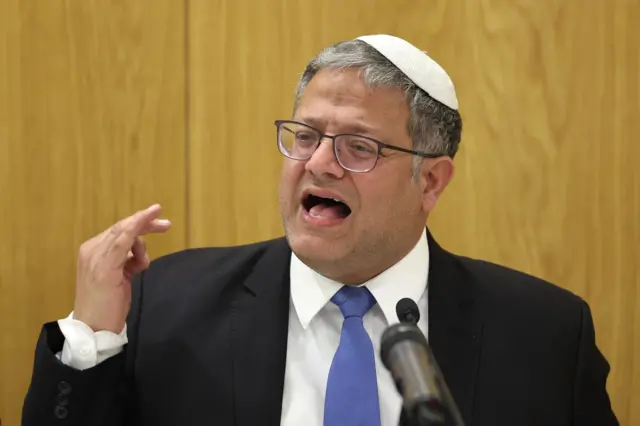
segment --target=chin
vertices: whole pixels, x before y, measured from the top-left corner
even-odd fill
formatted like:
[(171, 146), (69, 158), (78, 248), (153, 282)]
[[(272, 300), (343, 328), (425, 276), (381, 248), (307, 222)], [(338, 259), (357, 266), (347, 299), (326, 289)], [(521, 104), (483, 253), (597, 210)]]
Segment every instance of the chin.
[(344, 243), (334, 238), (323, 236), (297, 232), (287, 233), (287, 239), (292, 250), (296, 256), (305, 262), (316, 263), (330, 262), (339, 260), (345, 257), (348, 250)]

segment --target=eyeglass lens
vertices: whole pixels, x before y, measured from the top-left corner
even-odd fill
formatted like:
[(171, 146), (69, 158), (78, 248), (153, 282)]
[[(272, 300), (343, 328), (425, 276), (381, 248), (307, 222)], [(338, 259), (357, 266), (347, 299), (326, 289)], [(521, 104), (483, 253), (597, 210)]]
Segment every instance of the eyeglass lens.
[[(378, 146), (375, 142), (353, 135), (340, 135), (334, 139), (335, 146), (335, 150), (339, 163), (345, 168), (355, 171), (367, 171), (374, 167), (378, 156)], [(320, 133), (315, 130), (303, 125), (292, 123), (283, 123), (279, 128), (279, 145), (285, 155), (293, 159), (304, 160), (311, 158), (317, 147), (322, 137)]]

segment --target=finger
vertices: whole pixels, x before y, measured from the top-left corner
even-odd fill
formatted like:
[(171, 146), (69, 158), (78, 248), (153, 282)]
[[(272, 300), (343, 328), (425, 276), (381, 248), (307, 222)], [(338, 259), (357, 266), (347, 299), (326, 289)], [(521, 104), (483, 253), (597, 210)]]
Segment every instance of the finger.
[[(140, 233), (140, 235), (144, 235), (158, 233), (164, 233), (168, 231), (172, 225), (171, 221), (164, 219), (153, 219)], [(94, 243), (93, 245), (102, 245), (105, 251), (107, 250), (114, 239), (121, 232), (112, 226), (98, 235), (93, 239)], [(105, 241), (109, 241), (106, 244)]]
[(149, 266), (139, 262), (137, 258), (133, 258), (124, 263), (123, 274), (126, 278), (130, 280), (136, 275), (145, 270)]
[(132, 247), (131, 251), (134, 257), (135, 258), (139, 260), (145, 261), (147, 258), (146, 248), (146, 244), (143, 238), (141, 237), (136, 237), (135, 241)]
[(143, 238), (137, 237), (130, 253), (131, 254), (130, 258), (129, 255), (124, 263), (125, 273), (130, 277), (148, 268), (149, 264), (149, 259), (148, 255), (146, 251), (146, 244)]
[(128, 263), (131, 264), (139, 265), (146, 268), (148, 266), (149, 260), (146, 251), (146, 243), (142, 237), (139, 236), (134, 239), (134, 243), (128, 252), (126, 256), (119, 260), (118, 266), (121, 267)]
[(152, 233), (163, 233), (169, 230), (171, 226), (171, 221), (164, 219), (154, 219), (148, 224), (144, 227), (140, 235), (144, 235)]
[[(104, 259), (112, 265), (121, 265), (125, 260), (126, 253), (130, 251), (136, 239), (142, 232), (145, 226), (149, 225), (160, 213), (159, 206), (156, 205), (144, 211), (139, 212), (119, 224), (122, 229), (118, 236), (113, 240), (107, 240), (103, 243)], [(114, 235), (113, 230), (110, 235)]]
[(139, 211), (132, 215), (118, 222), (106, 231), (106, 234), (103, 241), (106, 247), (110, 247), (114, 242), (124, 234), (125, 234), (125, 243), (130, 243), (129, 248), (133, 244), (133, 240), (138, 236), (144, 227), (149, 225), (149, 223), (157, 218), (161, 212), (161, 208), (159, 204), (155, 204), (146, 209)]
[[(133, 261), (134, 257), (133, 253), (130, 251), (129, 251), (126, 256), (122, 263), (118, 268), (121, 269), (128, 263)], [(125, 275), (127, 272), (128, 271), (125, 271)]]

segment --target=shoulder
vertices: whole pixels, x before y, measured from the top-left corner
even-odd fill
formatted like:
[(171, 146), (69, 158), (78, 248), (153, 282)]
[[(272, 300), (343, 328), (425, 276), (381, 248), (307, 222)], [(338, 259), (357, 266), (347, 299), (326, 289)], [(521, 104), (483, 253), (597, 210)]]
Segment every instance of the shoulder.
[(483, 260), (460, 256), (456, 256), (458, 261), (478, 283), (481, 289), (489, 293), (495, 293), (496, 297), (503, 297), (520, 299), (527, 298), (542, 299), (560, 303), (579, 303), (583, 300), (572, 292), (556, 284), (539, 277), (505, 266)]
[(285, 237), (248, 244), (232, 246), (208, 247), (188, 249), (165, 255), (154, 260), (141, 277), (145, 287), (179, 287), (181, 291), (190, 288), (194, 289), (200, 286), (224, 285), (229, 282), (239, 282), (251, 272), (253, 267), (269, 253), (274, 251), (283, 252), (289, 249)]
[(174, 328), (179, 327), (182, 321), (200, 313), (213, 312), (223, 313), (228, 311), (231, 301), (241, 290), (248, 277), (261, 265), (275, 257), (281, 259), (286, 257), (289, 249), (285, 237), (244, 245), (198, 248), (188, 249), (162, 256), (152, 261), (148, 269), (135, 277), (132, 286), (133, 303), (139, 303), (140, 311), (154, 324), (169, 327), (169, 323), (174, 323)]
[(203, 247), (187, 249), (162, 256), (152, 261), (149, 270), (167, 272), (167, 270), (185, 270), (196, 271), (202, 268), (207, 268), (214, 264), (217, 268), (234, 267), (238, 265), (254, 263), (262, 255), (272, 247), (287, 244), (283, 237), (278, 239), (267, 240), (249, 244), (229, 246)]
[(516, 324), (528, 323), (540, 327), (546, 324), (552, 327), (564, 328), (563, 326), (573, 329), (580, 326), (584, 309), (588, 308), (586, 303), (581, 297), (557, 284), (524, 272), (483, 260), (454, 255), (458, 263), (463, 269), (473, 284), (473, 290), (480, 305), (486, 317), (501, 320), (512, 320)]

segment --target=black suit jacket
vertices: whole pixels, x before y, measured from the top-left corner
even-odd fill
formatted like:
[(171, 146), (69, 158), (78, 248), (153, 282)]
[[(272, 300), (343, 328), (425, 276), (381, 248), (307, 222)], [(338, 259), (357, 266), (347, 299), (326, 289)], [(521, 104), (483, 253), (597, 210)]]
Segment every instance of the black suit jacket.
[[(32, 379), (23, 407), (23, 426), (60, 425), (95, 426), (138, 425), (143, 426), (186, 425), (247, 426), (280, 425), (288, 328), (290, 248), (284, 238), (240, 247), (193, 249), (160, 258), (134, 280), (132, 305), (128, 325), (129, 342), (122, 353), (88, 370), (76, 371), (60, 363), (54, 354), (62, 349), (63, 337), (55, 321), (44, 325), (37, 344)], [(429, 341), (449, 387), (468, 426), (500, 426), (557, 425), (606, 426), (617, 425), (605, 387), (609, 365), (596, 347), (593, 324), (588, 305), (575, 295), (536, 278), (489, 263), (453, 255), (439, 247), (429, 233), (430, 258), (429, 287)]]

